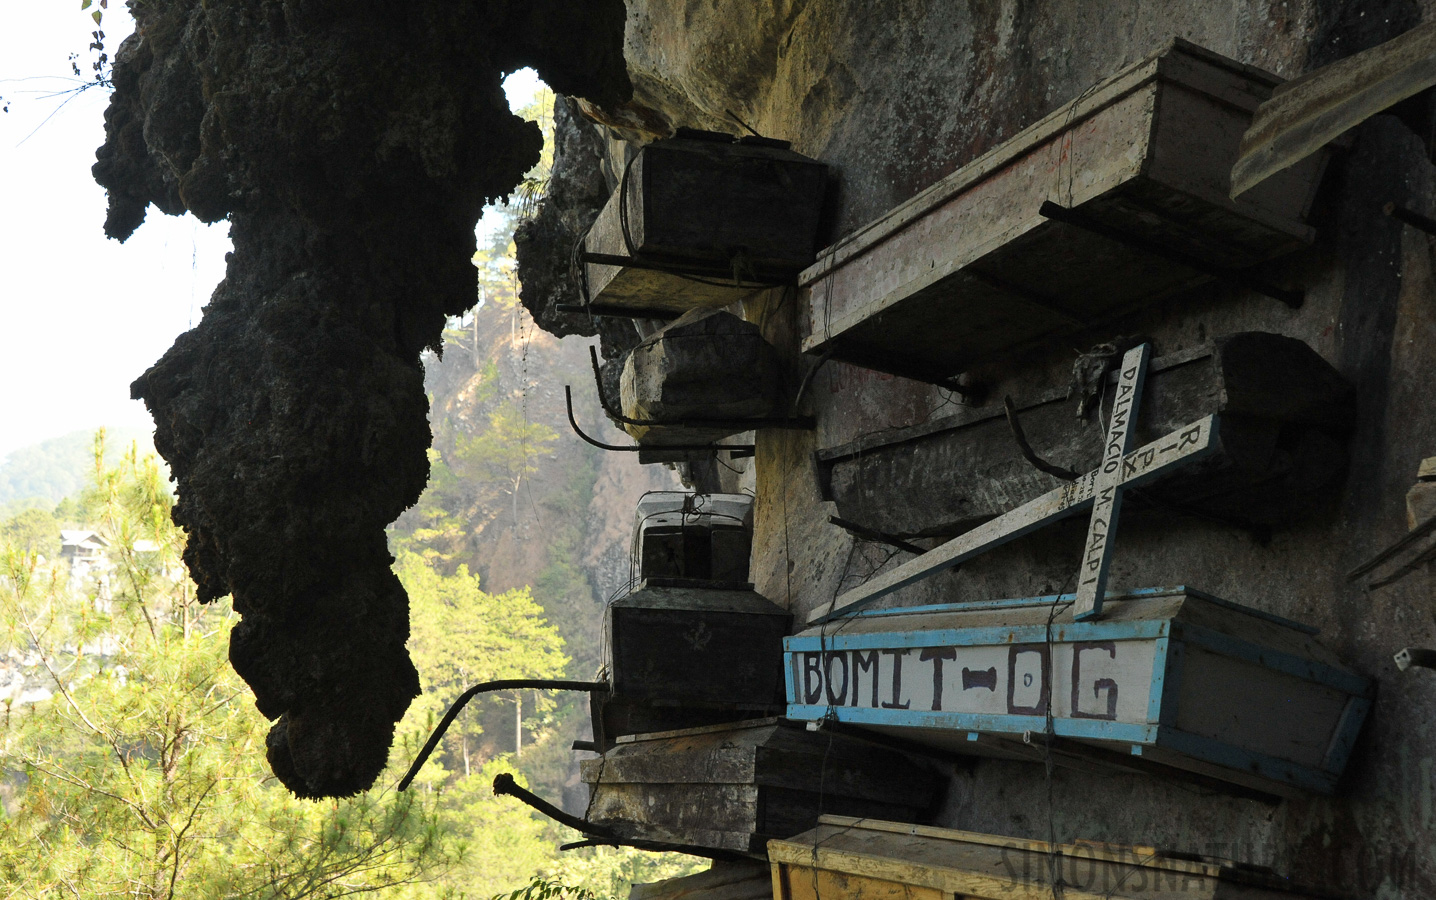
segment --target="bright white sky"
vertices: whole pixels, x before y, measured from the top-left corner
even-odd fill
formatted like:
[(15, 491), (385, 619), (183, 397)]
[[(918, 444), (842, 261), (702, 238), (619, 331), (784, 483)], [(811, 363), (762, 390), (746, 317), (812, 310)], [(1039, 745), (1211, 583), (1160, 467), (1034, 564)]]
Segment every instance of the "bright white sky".
[[(57, 110), (64, 98), (47, 96), (77, 86), (67, 56), (79, 52), (81, 69), (88, 73), (91, 21), (72, 0), (13, 0), (5, 3), (5, 25), (0, 30), (0, 94), (9, 102), (10, 112), (0, 114), (0, 462), (11, 450), (76, 430), (125, 425), (152, 426), (142, 403), (129, 400), (129, 383), (164, 353), (176, 336), (199, 321), (201, 310), (224, 273), (224, 254), (231, 249), (226, 223), (206, 227), (192, 217), (173, 218), (151, 210), (143, 226), (123, 245), (104, 237), (105, 193), (89, 176), (95, 150), (103, 141), (103, 112), (109, 96), (102, 88), (85, 91)], [(124, 5), (116, 0), (105, 14), (106, 45), (111, 56), (133, 27)], [(505, 81), (511, 102), (525, 103), (540, 83), (530, 69)]]

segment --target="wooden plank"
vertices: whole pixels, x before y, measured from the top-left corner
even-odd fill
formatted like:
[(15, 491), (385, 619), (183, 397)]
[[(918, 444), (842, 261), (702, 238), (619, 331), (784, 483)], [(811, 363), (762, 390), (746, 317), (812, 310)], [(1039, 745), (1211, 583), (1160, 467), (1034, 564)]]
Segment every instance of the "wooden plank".
[[(1132, 308), (1207, 279), (1210, 269), (1240, 270), (1294, 249), (1315, 236), (1303, 220), (1315, 189), (1315, 169), (1240, 203), (1227, 197), (1227, 174), (1252, 108), (1275, 80), (1180, 42), (1117, 76), (830, 248), (800, 280), (809, 287), (807, 351), (909, 377), (940, 382), (986, 360), (1083, 328), (1103, 327)], [(1072, 209), (1110, 229), (1201, 261), (1194, 267), (1175, 265), (1125, 241), (1049, 220), (1040, 213), (1047, 200)], [(1186, 139), (1196, 129), (1205, 136), (1199, 143)]]
[[(1076, 481), (1048, 493), (889, 571), (815, 609), (809, 616), (809, 624), (859, 609), (892, 592), (1089, 507), (1093, 503), (1096, 473), (1088, 473)], [(1215, 449), (1217, 418), (1209, 416), (1189, 427), (1166, 436), (1124, 456), (1121, 463), (1122, 484), (1138, 485), (1157, 477), (1187, 461), (1199, 458)]]
[[(1080, 855), (1055, 857), (1017, 848), (968, 844), (943, 844), (939, 851), (917, 838), (858, 843), (861, 832), (842, 832), (818, 841), (815, 853), (812, 845), (801, 847), (798, 859), (781, 861), (795, 871), (789, 882), (799, 881), (798, 871), (833, 871), (859, 879), (894, 883), (942, 891), (973, 900), (1016, 898), (1023, 900), (1050, 900), (1053, 894), (1048, 867), (1055, 861), (1061, 866), (1065, 884), (1061, 895), (1068, 900), (1144, 900), (1148, 898), (1181, 896), (1204, 900), (1216, 898), (1217, 878), (1152, 870), (1135, 863), (1091, 859)], [(1183, 891), (1179, 895), (1151, 889), (1159, 879)], [(769, 842), (770, 859), (779, 852), (777, 842)], [(1134, 875), (1145, 871), (1146, 880)]]
[(1106, 587), (1113, 538), (1118, 528), (1124, 488), (1124, 459), (1135, 446), (1136, 412), (1139, 407), (1151, 348), (1149, 344), (1143, 344), (1125, 353), (1120, 369), (1102, 464), (1095, 475), (1093, 504), (1074, 604), (1074, 618), (1079, 620), (1100, 614)]
[[(1052, 852), (1052, 843), (1034, 839), (1023, 839), (950, 828), (830, 815), (823, 815), (818, 824), (847, 828), (858, 827), (875, 831), (918, 836), (937, 840), (963, 842), (1027, 850), (1044, 854)], [(1129, 862), (1134, 858), (1149, 860), (1146, 865), (1171, 871), (1212, 876), (1220, 874), (1221, 865), (1201, 861), (1166, 857), (1155, 847), (1083, 840), (1057, 844), (1058, 851), (1071, 855), (1082, 855), (1119, 862)]]
[[(1187, 473), (1144, 490), (1154, 503), (1270, 526), (1286, 524), (1305, 512), (1323, 492), (1337, 487), (1345, 467), (1345, 444), (1356, 414), (1352, 385), (1302, 341), (1273, 334), (1250, 332), (1224, 336), (1154, 360), (1140, 408), (1137, 433), (1144, 442), (1206, 414), (1234, 412), (1218, 452)], [(901, 536), (949, 536), (960, 533), (1062, 484), (1025, 461), (996, 403), (909, 428), (897, 429), (818, 451), (819, 475), (825, 499), (836, 501), (839, 515), (877, 530)], [(1049, 461), (1081, 472), (1100, 463), (1102, 448), (1100, 416), (1074, 422), (1075, 400), (1068, 400), (1064, 388), (1016, 398), (1023, 429), (1037, 452)], [(1291, 472), (1286, 461), (1291, 453), (1316, 464), (1298, 474)], [(890, 502), (897, 492), (925, 498), (921, 505)]]
[(813, 610), (807, 619), (810, 625), (835, 616), (855, 611), (886, 595), (994, 548), (1037, 530), (1047, 524), (1080, 512), (1092, 503), (1094, 476), (1090, 472), (1073, 483), (1051, 491), (1013, 510), (889, 571)]
[[(1129, 94), (1148, 85), (1157, 75), (1159, 53), (1130, 65), (1096, 88), (1021, 130), (1011, 138), (821, 251), (816, 262), (799, 276), (799, 285), (810, 286), (832, 271), (877, 245), (1017, 159), (1031, 147), (1045, 144), (1063, 132), (1083, 123), (1092, 116)], [(1188, 42), (1177, 39), (1184, 46)]]
[(914, 887), (898, 882), (851, 876), (845, 873), (794, 866), (785, 882), (783, 900), (887, 900), (944, 900), (946, 894), (934, 888)]
[(1315, 769), (1325, 768), (1326, 755), (1350, 695), (1341, 691), (1312, 684), (1256, 664), (1233, 659), (1208, 650), (1189, 646), (1186, 651), (1175, 726), (1185, 732), (1219, 740), (1248, 750)]
[(1268, 178), (1319, 151), (1324, 146), (1375, 114), (1436, 84), (1436, 23), (1426, 22), (1396, 38), (1313, 71), (1276, 89), (1271, 98), (1260, 105), (1242, 140), (1240, 155), (1231, 170), (1231, 197), (1242, 195)]

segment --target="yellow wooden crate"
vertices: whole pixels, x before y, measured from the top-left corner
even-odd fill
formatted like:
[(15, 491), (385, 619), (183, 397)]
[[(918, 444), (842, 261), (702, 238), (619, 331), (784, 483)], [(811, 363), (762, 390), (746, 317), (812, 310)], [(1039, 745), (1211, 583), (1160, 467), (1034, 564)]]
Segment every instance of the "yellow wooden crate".
[(769, 841), (774, 900), (1050, 900), (1054, 896), (1051, 873), (1061, 872), (1063, 900), (1298, 900), (1304, 896), (1271, 872), (1217, 860), (1177, 858), (1154, 848), (1091, 842), (1058, 845), (1058, 854), (1045, 842), (868, 819), (822, 816), (817, 827), (791, 839)]

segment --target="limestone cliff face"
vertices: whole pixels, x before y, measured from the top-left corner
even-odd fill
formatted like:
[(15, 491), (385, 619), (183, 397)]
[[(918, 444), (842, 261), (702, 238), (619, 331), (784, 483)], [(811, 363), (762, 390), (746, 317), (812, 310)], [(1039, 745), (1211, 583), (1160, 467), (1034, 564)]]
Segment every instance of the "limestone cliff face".
[(298, 795), (313, 797), (350, 794), (368, 787), (385, 764), (394, 725), (419, 687), (406, 651), (408, 600), (390, 568), (383, 527), (417, 499), (426, 482), (428, 431), (420, 351), (438, 342), (444, 320), (474, 303), (473, 227), (486, 200), (509, 192), (538, 157), (541, 133), (509, 112), (499, 83), (504, 72), (533, 64), (557, 90), (620, 103), (629, 91), (620, 52), (621, 2), (382, 2), (149, 0), (132, 4), (138, 28), (117, 55), (106, 137), (93, 172), (111, 196), (107, 233), (122, 240), (140, 225), (149, 203), (166, 213), (230, 220), (235, 251), (202, 321), (132, 386), (156, 418), (156, 444), (179, 482), (175, 519), (189, 534), (186, 559), (205, 601), (230, 593), (243, 619), (232, 635), (230, 659), (253, 688), (260, 711), (275, 720), (267, 753), (277, 776)]
[(683, 126), (742, 133), (739, 119), (765, 135), (793, 141), (795, 150), (827, 162), (841, 173), (841, 197), (834, 233), (861, 225), (1122, 68), (1148, 55), (1175, 35), (1288, 78), (1398, 34), (1422, 18), (1416, 0), (1363, 3), (1338, 0), (1217, 0), (1198, 4), (1069, 0), (950, 2), (939, 0), (786, 0), (758, 5), (732, 0), (630, 0), (624, 52), (635, 94), (616, 108), (587, 103), (585, 109), (629, 139), (646, 140)]
[[(1402, 678), (1388, 660), (1403, 645), (1436, 640), (1431, 585), (1412, 579), (1378, 597), (1364, 595), (1344, 573), (1404, 531), (1404, 497), (1421, 458), (1436, 451), (1436, 415), (1426, 386), (1436, 355), (1433, 332), (1432, 250), (1426, 237), (1391, 225), (1380, 212), (1386, 200), (1429, 211), (1436, 181), (1427, 134), (1414, 134), (1388, 115), (1355, 130), (1353, 148), (1329, 174), (1321, 201), (1318, 245), (1273, 268), (1306, 288), (1306, 304), (1297, 312), (1219, 285), (1207, 287), (1123, 322), (1124, 333), (1149, 335), (1168, 352), (1194, 346), (1214, 334), (1255, 329), (1299, 337), (1357, 384), (1360, 401), (1350, 480), (1331, 508), (1264, 544), (1232, 529), (1177, 517), (1123, 528), (1113, 578), (1129, 586), (1193, 582), (1220, 595), (1312, 623), (1347, 661), (1382, 681), (1380, 702), (1338, 796), (1268, 805), (1140, 776), (1105, 776), (985, 760), (958, 771), (941, 825), (1046, 839), (1049, 834), (1161, 846), (1269, 865), (1353, 897), (1426, 896), (1436, 892), (1436, 816), (1428, 679)], [(742, 122), (830, 165), (839, 180), (824, 242), (861, 226), (1177, 36), (1288, 79), (1397, 35), (1436, 12), (1430, 0), (1217, 0), (1201, 3), (1064, 0), (970, 2), (807, 0), (754, 4), (731, 0), (630, 0), (625, 50), (634, 96), (621, 104), (584, 103), (607, 146), (592, 172), (613, 172), (634, 143), (666, 135), (679, 125), (739, 133)], [(819, 421), (816, 433), (759, 433), (754, 578), (760, 592), (800, 614), (871, 575), (891, 554), (868, 561), (849, 537), (829, 525), (813, 464), (814, 450), (950, 413), (959, 399), (928, 385), (829, 361), (812, 379), (804, 405)], [(1037, 535), (908, 589), (896, 602), (911, 604), (1054, 594), (1074, 574), (1084, 532), (1080, 528)], [(983, 373), (996, 396), (1067, 387), (1074, 348), (1051, 345)], [(749, 319), (769, 322), (767, 336), (796, 358), (802, 324), (775, 299), (749, 305)], [(889, 503), (921, 505), (925, 497), (895, 492)]]

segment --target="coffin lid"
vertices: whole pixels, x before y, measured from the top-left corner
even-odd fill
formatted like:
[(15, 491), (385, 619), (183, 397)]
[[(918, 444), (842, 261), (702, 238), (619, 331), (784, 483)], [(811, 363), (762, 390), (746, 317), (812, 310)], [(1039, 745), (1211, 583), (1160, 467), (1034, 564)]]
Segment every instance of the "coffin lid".
[(1274, 614), (1235, 603), (1184, 585), (1106, 594), (1101, 618), (1079, 623), (1073, 621), (1072, 594), (895, 608), (867, 609), (805, 630), (789, 640), (818, 638), (828, 647), (841, 650), (843, 639), (858, 635), (900, 632), (932, 634), (934, 645), (943, 642), (937, 632), (958, 629), (1028, 630), (1046, 628), (1050, 620), (1052, 641), (1068, 640), (1067, 630), (1102, 631), (1106, 639), (1122, 640), (1124, 631), (1131, 631), (1130, 638), (1146, 636), (1151, 630), (1146, 623), (1165, 622), (1171, 626), (1160, 629), (1163, 635), (1172, 634), (1185, 624), (1342, 669), (1339, 659), (1314, 639), (1318, 629)]
[(1127, 900), (1173, 895), (1176, 891), (1195, 898), (1241, 897), (1250, 900), (1293, 896), (1291, 883), (1270, 870), (1221, 859), (1166, 852), (1157, 848), (1085, 841), (1055, 845), (1049, 842), (876, 820), (823, 815), (816, 828), (787, 840), (769, 841), (769, 857), (776, 868), (785, 865), (822, 870), (980, 898), (997, 897), (1052, 897), (1047, 879), (1056, 854), (1068, 858), (1062, 870), (1067, 881), (1062, 894), (1070, 900), (1101, 897)]
[(655, 585), (646, 580), (637, 589), (610, 604), (610, 609), (643, 609), (748, 614), (787, 617), (789, 612), (753, 591), (750, 584), (747, 590), (736, 590), (726, 587), (680, 587), (667, 584)]
[[(1227, 104), (1246, 111), (1254, 111), (1284, 79), (1262, 69), (1242, 64), (1181, 38), (1175, 38), (1152, 55), (1124, 69), (1071, 102), (1065, 104), (891, 210), (820, 251), (816, 262), (798, 276), (800, 286), (809, 286), (1005, 166), (1053, 136), (1072, 129), (1121, 98), (1160, 78), (1179, 82), (1213, 96)], [(1214, 83), (1199, 78), (1182, 57), (1194, 58), (1207, 66), (1216, 66), (1236, 76), (1239, 80)], [(1237, 87), (1243, 82), (1248, 90)]]

